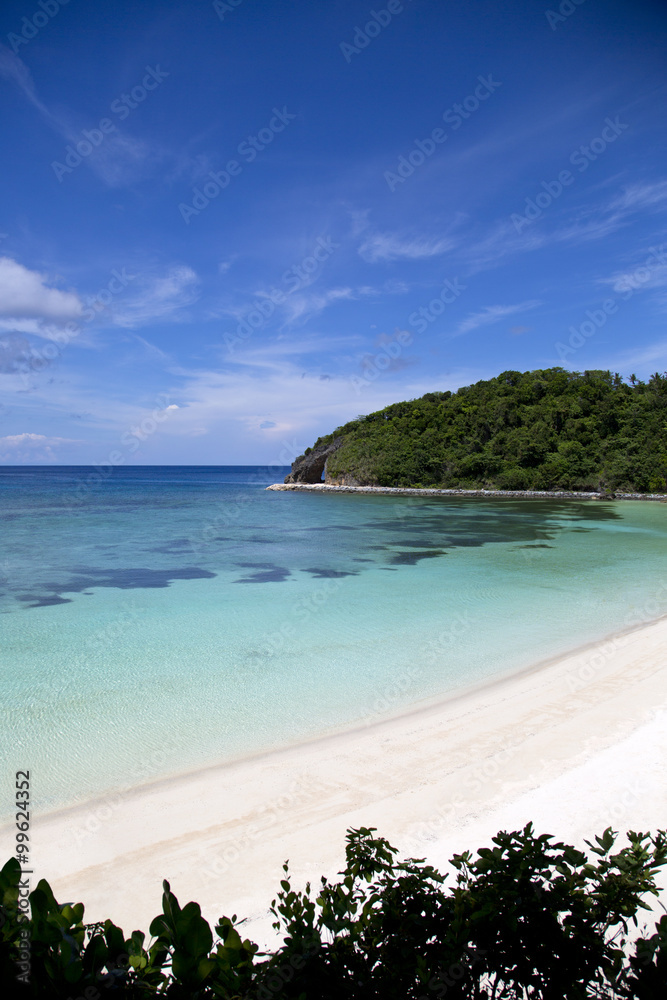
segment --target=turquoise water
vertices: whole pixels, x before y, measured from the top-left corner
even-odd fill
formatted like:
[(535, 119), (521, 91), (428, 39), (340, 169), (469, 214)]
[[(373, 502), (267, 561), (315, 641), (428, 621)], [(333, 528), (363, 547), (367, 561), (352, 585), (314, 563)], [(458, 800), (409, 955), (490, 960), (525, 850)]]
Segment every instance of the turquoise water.
[(119, 789), (373, 721), (556, 654), (666, 612), (664, 557), (667, 551), (667, 506), (662, 504), (423, 498), (266, 492), (265, 485), (283, 478), (283, 468), (121, 468), (99, 483), (89, 480), (92, 469), (0, 468), (2, 683), (0, 739), (5, 773), (30, 768), (36, 809), (44, 811)]

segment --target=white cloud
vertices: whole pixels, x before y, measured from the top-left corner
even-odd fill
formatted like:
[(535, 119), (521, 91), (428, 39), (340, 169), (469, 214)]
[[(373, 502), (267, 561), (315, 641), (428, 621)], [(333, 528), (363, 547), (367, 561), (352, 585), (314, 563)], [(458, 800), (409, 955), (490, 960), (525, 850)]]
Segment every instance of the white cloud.
[(415, 237), (407, 238), (392, 234), (377, 233), (367, 237), (358, 249), (358, 253), (369, 263), (374, 263), (378, 261), (391, 261), (401, 259), (418, 260), (440, 255), (451, 249), (455, 246), (454, 241), (447, 239), (432, 239)]
[[(29, 269), (8, 257), (1, 257), (0, 262), (0, 333), (33, 335), (50, 340), (63, 341), (62, 331), (69, 323), (86, 319), (85, 305), (94, 305), (93, 301), (82, 302), (78, 294), (53, 287), (44, 274)], [(189, 266), (173, 264), (164, 275), (138, 277), (132, 287), (132, 293), (128, 292), (110, 305), (99, 318), (99, 324), (132, 329), (156, 322), (177, 322), (188, 319), (185, 309), (199, 298), (199, 278)], [(167, 362), (171, 359), (160, 348), (137, 336), (146, 357)], [(83, 344), (82, 338), (78, 336), (77, 344)]]
[(276, 357), (270, 364), (260, 351), (254, 367), (248, 358), (241, 369), (220, 371), (200, 370), (178, 371), (183, 381), (179, 394), (188, 403), (176, 419), (162, 424), (163, 437), (190, 437), (197, 428), (206, 427), (217, 439), (226, 441), (225, 459), (242, 461), (243, 451), (263, 454), (273, 464), (287, 464), (278, 458), (288, 443), (293, 449), (292, 459), (310, 445), (316, 437), (355, 417), (359, 412), (370, 413), (398, 400), (413, 398), (433, 390), (452, 389), (490, 375), (489, 371), (435, 373), (409, 380), (386, 374), (359, 390), (357, 361), (351, 358), (349, 372), (324, 379), (319, 373), (305, 373), (302, 367), (291, 359)]
[(460, 323), (453, 336), (462, 335), (482, 326), (495, 323), (507, 316), (523, 312), (535, 308), (542, 303), (538, 300), (529, 300), (522, 303), (507, 306), (499, 305), (485, 307), (482, 311), (472, 314)]
[[(0, 317), (10, 320), (46, 320), (58, 324), (63, 324), (81, 318), (83, 306), (78, 296), (71, 292), (62, 291), (47, 284), (48, 278), (42, 273), (30, 270), (9, 257), (0, 257)], [(40, 329), (36, 327), (29, 332), (39, 333)]]
[(64, 445), (77, 445), (83, 443), (81, 440), (50, 436), (29, 432), (0, 437), (0, 462), (21, 464), (28, 463), (54, 462), (58, 459), (55, 450)]
[(170, 415), (127, 461), (140, 464), (204, 464), (208, 462), (288, 464), (319, 436), (362, 413), (372, 412), (400, 399), (411, 399), (432, 390), (452, 389), (496, 374), (486, 369), (467, 371), (433, 370), (429, 373), (385, 373), (359, 390), (359, 339), (348, 335), (327, 340), (327, 348), (334, 353), (335, 371), (324, 372), (320, 364), (331, 362), (329, 355), (322, 359), (322, 337), (305, 338), (298, 344), (288, 337), (265, 344), (248, 342), (243, 350), (223, 358), (222, 370), (172, 368), (170, 382), (162, 381), (159, 396), (144, 395), (141, 401), (104, 395), (84, 377), (36, 389), (29, 397), (16, 392), (12, 400), (17, 412), (38, 413), (51, 426), (79, 415), (75, 433), (88, 439), (85, 447), (63, 439), (49, 440), (25, 439), (11, 447), (0, 442), (0, 461), (12, 464), (83, 460), (93, 464), (115, 450), (124, 450), (123, 435), (149, 417), (156, 405)]
[(0, 446), (11, 447), (15, 447), (27, 444), (39, 444), (40, 446), (67, 443), (77, 443), (73, 439), (69, 439), (57, 437), (48, 437), (42, 434), (38, 434), (30, 432), (25, 432), (20, 434), (0, 437)]

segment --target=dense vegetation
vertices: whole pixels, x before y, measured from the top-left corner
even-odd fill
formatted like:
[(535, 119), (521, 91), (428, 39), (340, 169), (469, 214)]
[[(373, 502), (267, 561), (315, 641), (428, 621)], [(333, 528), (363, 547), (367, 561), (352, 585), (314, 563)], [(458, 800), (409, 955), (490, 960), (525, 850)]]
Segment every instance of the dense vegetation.
[(568, 372), (560, 367), (523, 373), (509, 370), (492, 379), (461, 388), (456, 392), (431, 392), (418, 399), (395, 404), (348, 423), (317, 442), (315, 448), (342, 436), (343, 444), (327, 461), (327, 480), (369, 485), (550, 490), (560, 489), (611, 492), (665, 492), (667, 472), (667, 375), (654, 374), (646, 384), (631, 375), (629, 383), (607, 371)]
[(181, 907), (165, 881), (162, 912), (150, 924), (150, 941), (138, 930), (128, 937), (110, 921), (85, 925), (83, 904), (58, 904), (44, 879), (26, 899), (18, 863), (13, 857), (0, 872), (0, 972), (4, 996), (78, 1000), (166, 997), (176, 1000), (429, 1000), (440, 998), (579, 1000), (589, 997), (655, 999), (667, 997), (667, 916), (661, 919), (653, 933), (641, 932), (631, 944), (626, 938), (647, 893), (656, 893), (655, 875), (667, 861), (667, 837), (628, 833), (628, 846), (612, 854), (616, 836), (609, 830), (590, 844), (590, 857), (545, 835), (537, 836), (529, 825), (521, 832), (497, 834), (491, 848), (453, 857), (457, 885), (446, 891), (442, 874), (418, 860), (397, 861), (395, 849), (368, 828), (348, 832), (345, 868), (338, 883), (323, 880), (317, 892), (292, 890), (287, 865), (279, 894), (271, 907), (283, 942), (270, 955), (240, 936), (236, 917), (219, 919), (216, 941), (196, 902)]

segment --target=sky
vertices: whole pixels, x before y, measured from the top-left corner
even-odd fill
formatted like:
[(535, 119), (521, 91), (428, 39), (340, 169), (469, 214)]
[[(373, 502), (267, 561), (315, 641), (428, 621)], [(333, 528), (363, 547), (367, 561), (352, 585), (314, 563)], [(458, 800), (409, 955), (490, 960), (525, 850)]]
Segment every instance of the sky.
[(231, 0), (167, 2), (111, 0), (4, 0), (0, 13), (1, 173), (0, 228), (0, 465), (288, 464), (317, 438), (352, 418), (434, 390), (452, 390), (510, 369), (606, 369), (643, 378), (667, 368), (667, 7), (656, 0), (560, 0), (377, 0)]

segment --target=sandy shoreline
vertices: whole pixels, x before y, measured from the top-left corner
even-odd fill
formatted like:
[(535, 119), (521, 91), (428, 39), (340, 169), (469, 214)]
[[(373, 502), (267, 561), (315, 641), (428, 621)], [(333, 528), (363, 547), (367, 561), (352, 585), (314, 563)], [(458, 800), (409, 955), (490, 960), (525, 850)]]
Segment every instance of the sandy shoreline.
[[(268, 907), (280, 879), (282, 864), (288, 857), (297, 882), (337, 872), (343, 859), (345, 830), (352, 826), (375, 826), (404, 853), (425, 857), (442, 867), (453, 852), (485, 845), (499, 828), (517, 828), (532, 819), (537, 828), (578, 844), (610, 824), (622, 830), (667, 828), (667, 735), (663, 712), (667, 705), (667, 619), (663, 619), (435, 705), (377, 724), (243, 762), (214, 767), (39, 818), (33, 815), (32, 837), (33, 883), (46, 876), (60, 901), (84, 901), (87, 921), (110, 917), (128, 931), (146, 926), (160, 908), (161, 879), (168, 878), (182, 903), (195, 898), (209, 921), (224, 913), (248, 917), (247, 933), (261, 943), (271, 938)], [(9, 855), (13, 830), (3, 828), (4, 854)]]

